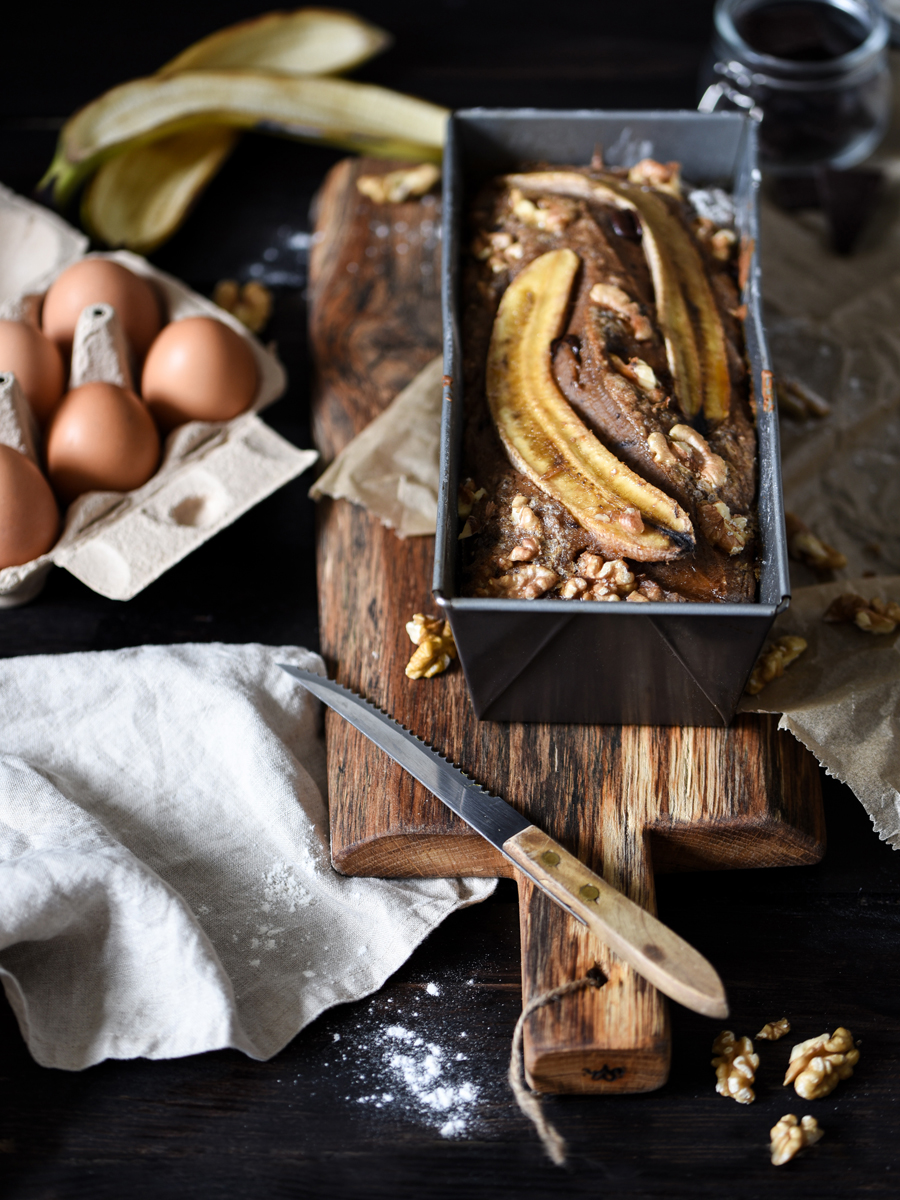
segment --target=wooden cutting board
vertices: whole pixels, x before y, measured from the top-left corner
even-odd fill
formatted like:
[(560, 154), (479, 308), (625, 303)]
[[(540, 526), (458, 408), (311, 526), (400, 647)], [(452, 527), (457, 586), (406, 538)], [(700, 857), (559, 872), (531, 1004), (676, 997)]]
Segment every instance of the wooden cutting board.
[[(317, 558), (321, 643), (330, 674), (376, 703), (517, 808), (648, 910), (655, 911), (654, 871), (809, 864), (825, 851), (819, 775), (813, 757), (769, 717), (742, 717), (729, 729), (513, 724), (476, 721), (458, 664), (432, 680), (409, 681), (403, 671), (413, 649), (403, 626), (415, 611), (436, 612), (430, 592), (434, 538), (399, 539), (364, 510), (343, 500), (320, 504)], [(313, 430), (327, 462), (440, 350), (439, 200), (436, 196), (395, 204), (375, 204), (355, 187), (360, 174), (381, 174), (399, 164), (359, 159), (342, 161), (330, 172), (317, 199), (316, 230), (311, 261), (311, 342), (317, 365)], [(531, 1086), (548, 1092), (640, 1092), (665, 1083), (671, 1054), (666, 1002), (656, 990), (588, 935), (583, 927), (519, 876), (524, 1001), (599, 965), (608, 982), (535, 1012), (526, 1031), (525, 1060)], [(326, 715), (332, 855), (336, 868), (347, 874), (397, 877), (514, 874), (508, 862), (358, 732), (330, 711)]]

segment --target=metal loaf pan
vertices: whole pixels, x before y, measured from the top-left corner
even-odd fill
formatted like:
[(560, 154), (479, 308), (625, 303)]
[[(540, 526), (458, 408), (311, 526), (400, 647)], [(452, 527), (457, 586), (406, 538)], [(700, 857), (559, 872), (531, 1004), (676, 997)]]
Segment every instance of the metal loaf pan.
[(450, 622), (477, 717), (488, 720), (719, 726), (731, 721), (747, 679), (773, 621), (790, 601), (781, 483), (778, 432), (769, 359), (761, 322), (758, 264), (754, 253), (743, 298), (746, 305), (745, 342), (757, 403), (759, 462), (760, 581), (756, 603), (610, 604), (547, 599), (525, 600), (467, 598), (459, 595), (459, 555), (457, 502), (465, 405), (460, 337), (460, 297), (466, 211), (479, 187), (489, 177), (529, 163), (583, 164), (601, 144), (607, 164), (628, 166), (646, 156), (681, 162), (683, 178), (696, 185), (722, 185), (736, 198), (738, 232), (744, 245), (757, 245), (756, 127), (742, 115), (729, 113), (502, 110), (473, 110), (457, 112), (450, 121), (445, 157), (443, 292), (445, 386), (442, 421), (441, 484), (433, 586), (435, 598)]

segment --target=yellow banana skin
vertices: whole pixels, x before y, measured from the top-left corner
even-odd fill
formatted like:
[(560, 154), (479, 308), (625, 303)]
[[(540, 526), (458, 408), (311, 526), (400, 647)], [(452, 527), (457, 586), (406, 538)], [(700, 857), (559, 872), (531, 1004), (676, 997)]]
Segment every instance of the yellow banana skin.
[(572, 287), (581, 262), (572, 250), (561, 249), (539, 256), (514, 279), (502, 297), (495, 322), (488, 356), (486, 381), (488, 401), (499, 434), (512, 463), (546, 493), (561, 503), (595, 539), (603, 555), (648, 562), (673, 560), (694, 547), (693, 530), (689, 518), (674, 500), (642, 479), (607, 450), (570, 407), (554, 381), (550, 344), (561, 334)]
[(654, 286), (658, 315), (679, 405), (689, 418), (703, 410), (706, 419), (714, 423), (726, 419), (730, 412), (731, 388), (724, 331), (697, 247), (664, 199), (651, 189), (609, 176), (602, 181), (571, 171), (545, 171), (507, 176), (507, 182), (527, 195), (554, 193), (599, 201), (635, 211), (641, 218), (643, 233), (642, 243)]

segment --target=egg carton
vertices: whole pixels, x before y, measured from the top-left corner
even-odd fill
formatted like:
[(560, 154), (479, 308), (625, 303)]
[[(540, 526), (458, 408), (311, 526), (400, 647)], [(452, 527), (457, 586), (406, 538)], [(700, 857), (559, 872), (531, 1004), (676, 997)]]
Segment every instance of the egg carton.
[[(278, 488), (307, 469), (318, 458), (315, 451), (298, 449), (263, 423), (257, 414), (285, 391), (287, 376), (275, 353), (261, 344), (237, 319), (142, 258), (127, 251), (87, 254), (88, 240), (58, 216), (0, 186), (0, 313), (5, 316), (19, 315), (25, 297), (42, 294), (65, 268), (85, 257), (112, 259), (153, 282), (171, 322), (194, 316), (213, 317), (229, 326), (250, 344), (260, 379), (252, 405), (246, 412), (227, 422), (191, 422), (175, 429), (166, 439), (160, 468), (144, 486), (129, 492), (90, 492), (69, 505), (62, 534), (50, 551), (29, 563), (0, 570), (0, 608), (24, 604), (39, 593), (53, 565), (63, 567), (96, 592), (113, 599), (129, 600), (180, 560)], [(73, 352), (73, 370), (84, 383), (84, 360), (90, 362), (89, 377), (115, 383), (128, 378), (129, 365), (121, 352), (109, 352), (119, 336), (106, 322), (107, 341), (100, 337), (99, 348), (87, 343), (99, 333), (88, 325)], [(0, 441), (37, 456), (30, 412), (18, 390), (0, 377)]]

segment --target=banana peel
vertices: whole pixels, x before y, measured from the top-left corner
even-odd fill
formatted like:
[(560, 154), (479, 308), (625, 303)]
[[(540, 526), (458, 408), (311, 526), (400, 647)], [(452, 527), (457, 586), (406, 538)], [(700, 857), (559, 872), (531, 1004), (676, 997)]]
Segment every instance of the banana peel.
[(581, 263), (577, 254), (565, 248), (543, 254), (516, 276), (502, 297), (494, 325), (487, 361), (487, 397), (494, 421), (511, 462), (547, 494), (558, 500), (595, 539), (604, 555), (642, 561), (667, 561), (678, 557), (695, 546), (691, 521), (675, 501), (642, 479), (604, 447), (565, 400), (553, 376), (551, 346), (563, 330), (572, 286)]
[(150, 253), (165, 241), (181, 223), (194, 203), (236, 145), (240, 132), (227, 126), (202, 126), (194, 130), (173, 135), (119, 155), (107, 162), (94, 176), (87, 188), (81, 207), (82, 221), (91, 236), (113, 247), (125, 246), (139, 253)]
[(601, 181), (576, 172), (546, 171), (507, 176), (507, 182), (527, 195), (554, 193), (602, 202), (633, 211), (640, 216), (643, 231), (642, 244), (654, 287), (658, 320), (663, 335), (677, 400), (686, 416), (694, 417), (702, 410), (711, 423), (724, 420), (730, 412), (731, 388), (724, 328), (699, 253), (688, 232), (664, 198), (651, 189), (610, 176)]
[(386, 49), (393, 41), (389, 34), (352, 13), (333, 9), (304, 8), (288, 13), (271, 13), (236, 24), (214, 33), (190, 46), (160, 69), (158, 76), (166, 77), (190, 70), (244, 69), (296, 75), (331, 75), (351, 70)]
[(62, 130), (56, 156), (41, 186), (52, 185), (57, 203), (64, 204), (79, 184), (101, 164), (126, 147), (142, 146), (163, 137), (212, 124), (248, 129), (264, 124), (296, 137), (391, 156), (440, 160), (448, 111), (439, 106), (380, 87), (333, 78), (280, 76), (248, 71), (190, 71), (167, 78), (147, 77), (116, 87), (75, 114)]
[[(148, 253), (172, 235), (236, 144), (239, 129), (248, 119), (235, 120), (232, 114), (198, 118), (195, 113), (167, 128), (149, 128), (132, 140), (105, 147), (91, 160), (70, 161), (66, 143), (67, 123), (51, 167), (39, 187), (51, 187), (54, 202), (62, 208), (83, 180), (94, 174), (82, 201), (82, 220), (94, 237), (107, 243)], [(153, 79), (166, 81), (186, 72), (236, 70), (287, 78), (325, 75), (349, 70), (384, 50), (392, 42), (389, 34), (352, 13), (328, 9), (306, 8), (287, 13), (272, 13), (223, 29), (192, 45), (163, 67)], [(327, 131), (311, 125), (301, 131), (312, 139), (380, 156), (439, 160), (440, 150), (433, 145), (423, 147), (406, 137), (405, 128), (387, 130), (355, 129), (354, 99), (362, 109), (369, 105), (351, 93), (341, 118), (351, 128)], [(90, 105), (73, 119), (90, 127), (95, 106)], [(409, 115), (394, 113), (394, 122), (404, 127)], [(309, 112), (293, 112), (293, 119), (308, 120)], [(262, 123), (272, 123), (272, 112), (263, 112)]]

